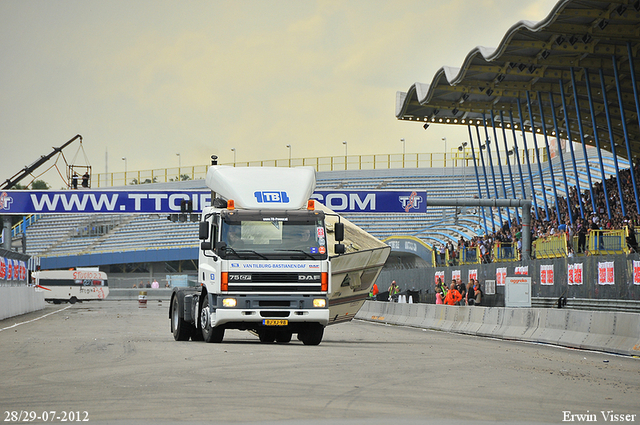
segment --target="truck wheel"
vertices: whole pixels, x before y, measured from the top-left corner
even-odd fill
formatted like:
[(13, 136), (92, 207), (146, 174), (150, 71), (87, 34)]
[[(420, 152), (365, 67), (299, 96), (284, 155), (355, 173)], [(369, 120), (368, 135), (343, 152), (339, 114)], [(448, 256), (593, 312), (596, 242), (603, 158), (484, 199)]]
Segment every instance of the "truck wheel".
[(276, 342), (281, 343), (289, 343), (291, 340), (292, 336), (292, 332), (290, 331), (279, 331), (281, 332), (277, 332), (275, 339)]
[(210, 312), (208, 296), (205, 296), (201, 310), (200, 321), (202, 336), (205, 342), (212, 343), (218, 343), (222, 342), (225, 332), (224, 328), (216, 327), (211, 327)]
[(305, 345), (319, 345), (323, 337), (324, 327), (318, 324), (310, 324), (308, 328), (303, 332), (299, 334), (299, 338), (303, 343)]
[(276, 339), (276, 332), (272, 330), (259, 330), (258, 333), (259, 338), (261, 343), (273, 343)]
[(71, 304), (75, 304), (77, 302), (77, 298), (74, 296), (73, 296), (69, 299), (69, 303)]
[(172, 305), (171, 330), (176, 341), (188, 341), (194, 328), (191, 324), (185, 321), (180, 315), (178, 297), (176, 296), (173, 300)]

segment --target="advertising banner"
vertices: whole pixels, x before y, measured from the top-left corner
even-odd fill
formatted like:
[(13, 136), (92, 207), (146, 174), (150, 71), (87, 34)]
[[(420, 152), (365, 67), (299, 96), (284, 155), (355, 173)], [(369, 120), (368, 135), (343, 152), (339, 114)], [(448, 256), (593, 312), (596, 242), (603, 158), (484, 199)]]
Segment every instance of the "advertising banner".
[(506, 267), (504, 268), (497, 268), (496, 271), (496, 285), (499, 286), (505, 286), (506, 282), (507, 273), (507, 269)]
[(540, 284), (543, 285), (554, 285), (554, 266), (552, 265), (540, 265)]
[(339, 212), (346, 212), (353, 213), (357, 212), (372, 213), (376, 212), (381, 213), (425, 213), (427, 205), (426, 200), (426, 192), (410, 191), (387, 191), (383, 190), (351, 191), (332, 191), (320, 190), (313, 193), (312, 197), (334, 211)]
[(461, 279), (461, 271), (459, 270), (455, 270), (453, 271), (452, 272), (452, 280), (456, 280)]
[(614, 278), (614, 262), (598, 262), (598, 285), (615, 285)]
[(477, 280), (477, 269), (470, 269), (468, 272), (468, 280), (475, 279), (473, 280)]
[(568, 285), (583, 285), (583, 263), (575, 263), (573, 264), (568, 264)]
[[(211, 204), (211, 192), (207, 190), (164, 191), (150, 190), (141, 190), (137, 186), (135, 190), (86, 190), (38, 191), (9, 190), (0, 193), (0, 214), (14, 214), (19, 215), (57, 213), (117, 213), (166, 214), (181, 213), (181, 200), (191, 201), (192, 213), (201, 213), (203, 208)], [(406, 191), (369, 190), (365, 191), (318, 190), (311, 197), (337, 212), (350, 213), (426, 213), (426, 191)]]
[(528, 266), (516, 266), (515, 269), (515, 274), (518, 275), (528, 275)]
[(635, 261), (634, 259), (633, 264), (633, 283), (636, 285), (640, 285), (640, 261)]

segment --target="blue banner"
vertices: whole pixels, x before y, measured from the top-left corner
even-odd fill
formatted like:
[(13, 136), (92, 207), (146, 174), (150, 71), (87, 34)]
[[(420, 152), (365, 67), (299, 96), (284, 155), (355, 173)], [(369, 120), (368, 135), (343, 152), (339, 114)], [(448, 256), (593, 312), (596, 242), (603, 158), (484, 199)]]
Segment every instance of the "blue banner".
[[(105, 213), (164, 214), (181, 213), (181, 200), (190, 200), (193, 213), (201, 213), (203, 208), (211, 205), (211, 192), (202, 190), (174, 191), (133, 190), (129, 191), (87, 190), (41, 191), (9, 190), (0, 193), (0, 214), (14, 214), (19, 215), (57, 213)], [(320, 190), (313, 193), (313, 198), (338, 213), (426, 213), (426, 192), (409, 190), (401, 191), (373, 190), (352, 191), (344, 190)]]
[(313, 193), (312, 197), (334, 211), (342, 213), (426, 213), (426, 192), (409, 190), (399, 191), (375, 190), (352, 191), (338, 190), (320, 190)]
[(201, 213), (203, 206), (209, 206), (211, 202), (211, 191), (94, 191), (90, 190), (42, 191), (20, 191), (5, 191), (0, 194), (0, 214), (17, 214), (78, 213), (181, 213), (181, 200), (191, 201), (192, 213)]

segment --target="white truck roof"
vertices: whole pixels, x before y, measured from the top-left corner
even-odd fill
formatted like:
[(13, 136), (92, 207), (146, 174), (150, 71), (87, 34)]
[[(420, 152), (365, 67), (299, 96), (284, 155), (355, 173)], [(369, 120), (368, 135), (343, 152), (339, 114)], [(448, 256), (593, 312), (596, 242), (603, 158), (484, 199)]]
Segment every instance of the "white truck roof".
[(205, 180), (208, 187), (220, 197), (226, 200), (234, 200), (235, 207), (240, 209), (301, 209), (306, 207), (307, 202), (315, 189), (316, 180), (315, 171), (312, 167), (297, 167), (293, 168), (275, 167), (237, 167), (214, 165), (209, 168)]

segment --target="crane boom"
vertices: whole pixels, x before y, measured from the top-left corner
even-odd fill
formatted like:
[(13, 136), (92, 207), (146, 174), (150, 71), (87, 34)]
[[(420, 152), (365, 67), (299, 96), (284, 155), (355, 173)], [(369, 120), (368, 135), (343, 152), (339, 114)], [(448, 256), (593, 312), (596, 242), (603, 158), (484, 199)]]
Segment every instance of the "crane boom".
[(82, 136), (78, 134), (74, 137), (61, 146), (56, 148), (54, 147), (52, 152), (47, 155), (43, 155), (29, 166), (26, 166), (12, 177), (8, 179), (0, 185), (0, 190), (9, 190), (26, 177), (32, 173), (50, 159), (56, 154), (62, 151), (66, 147), (77, 139), (81, 139), (79, 140), (82, 141)]

